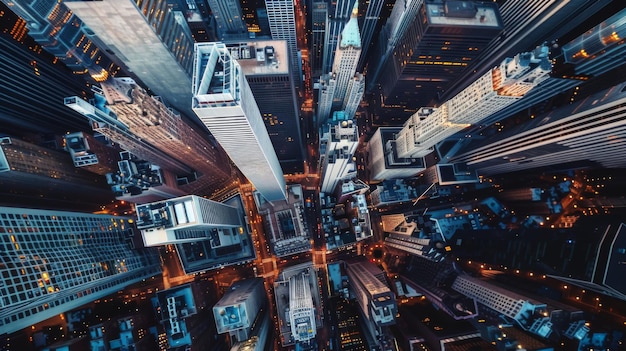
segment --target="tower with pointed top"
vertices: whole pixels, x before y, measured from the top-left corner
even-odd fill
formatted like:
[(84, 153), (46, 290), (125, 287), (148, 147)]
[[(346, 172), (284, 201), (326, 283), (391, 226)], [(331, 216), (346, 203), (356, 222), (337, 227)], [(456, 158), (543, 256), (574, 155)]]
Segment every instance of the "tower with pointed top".
[(342, 109), (355, 112), (364, 90), (364, 81), (363, 76), (357, 73), (357, 67), (361, 53), (361, 40), (357, 16), (358, 16), (358, 2), (355, 2), (350, 19), (341, 32), (335, 53), (335, 57), (332, 68), (332, 72), (326, 74), (321, 77), (321, 85), (324, 89), (320, 89), (319, 95), (318, 112), (318, 121), (320, 124), (326, 121), (333, 109), (336, 110)]

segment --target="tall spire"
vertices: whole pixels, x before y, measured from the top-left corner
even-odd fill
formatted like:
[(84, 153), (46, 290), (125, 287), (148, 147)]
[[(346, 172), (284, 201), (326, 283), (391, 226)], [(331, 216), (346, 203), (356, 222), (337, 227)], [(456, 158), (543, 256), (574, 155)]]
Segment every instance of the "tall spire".
[(361, 48), (361, 38), (358, 23), (358, 1), (359, 0), (355, 1), (350, 20), (348, 22), (345, 26), (341, 34), (341, 40), (339, 46), (343, 48), (350, 46), (357, 48)]

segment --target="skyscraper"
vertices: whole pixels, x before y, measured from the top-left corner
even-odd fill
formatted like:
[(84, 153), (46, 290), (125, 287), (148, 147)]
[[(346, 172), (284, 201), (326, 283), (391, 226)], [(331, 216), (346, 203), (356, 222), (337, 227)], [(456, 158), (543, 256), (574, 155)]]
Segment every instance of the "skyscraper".
[[(532, 52), (522, 53), (505, 60), (501, 64), (479, 78), (469, 86), (454, 97), (437, 108), (422, 108), (408, 119), (394, 137), (394, 143), (390, 143), (385, 146), (395, 148), (395, 153), (399, 159), (419, 159), (431, 153), (435, 145), (456, 133), (476, 123), (520, 99), (534, 87), (547, 78), (551, 70), (551, 64), (548, 58), (548, 47), (542, 46)], [(382, 159), (371, 167), (382, 168)], [(378, 171), (372, 176), (379, 176), (382, 172)], [(381, 147), (375, 145), (376, 150)]]
[(336, 72), (337, 87), (335, 94), (336, 99), (343, 101), (347, 91), (349, 80), (355, 75), (361, 52), (361, 41), (357, 19), (358, 9), (354, 7), (350, 19), (342, 31), (339, 38), (335, 53), (335, 60), (333, 61), (332, 72)]
[(221, 43), (197, 43), (192, 91), (194, 95), (192, 107), (195, 113), (208, 128), (236, 165), (262, 195), (269, 201), (286, 199), (286, 185), (282, 170), (261, 115), (241, 66), (231, 56), (225, 44)]
[(295, 16), (294, 0), (266, 0), (265, 2), (272, 40), (287, 40), (289, 59), (294, 80), (297, 86), (300, 86), (302, 82), (302, 71), (297, 39), (297, 32)]
[(482, 140), (477, 140), (464, 146), (463, 152), (452, 158), (454, 162), (463, 162), (483, 175), (507, 173), (543, 167), (598, 166), (605, 168), (617, 168), (626, 167), (626, 161), (622, 156), (626, 149), (626, 110), (623, 106), (626, 102), (626, 82), (592, 95), (577, 103), (564, 106), (519, 125)]
[[(185, 178), (187, 183), (193, 183), (186, 186), (190, 192), (208, 192), (217, 190), (230, 180), (230, 167), (226, 156), (221, 149), (208, 141), (207, 137), (202, 136), (194, 127), (184, 121), (180, 115), (173, 110), (166, 107), (159, 97), (151, 96), (131, 79), (127, 78), (113, 78), (101, 83), (102, 91), (100, 95), (106, 98), (107, 105), (100, 108), (100, 116), (106, 113), (115, 115), (114, 123), (120, 126), (142, 143), (146, 143), (168, 156), (157, 159), (144, 154), (145, 149), (126, 145), (124, 138), (99, 125), (97, 129), (122, 146), (126, 150), (145, 160), (152, 162), (162, 167), (174, 171), (181, 179)], [(75, 103), (66, 103), (69, 107), (76, 108), (86, 103), (77, 99)], [(79, 108), (76, 110), (93, 120), (93, 114)], [(168, 164), (184, 164), (184, 169), (171, 169)], [(85, 106), (92, 110), (99, 109), (92, 106)]]
[(356, 177), (356, 165), (353, 159), (354, 153), (358, 145), (358, 132), (356, 123), (340, 110), (333, 114), (333, 119), (323, 126), (320, 139), (320, 163), (322, 183), (319, 190), (326, 193), (333, 193), (338, 183), (343, 180), (349, 180)]
[(213, 306), (213, 314), (218, 333), (229, 333), (231, 336), (231, 344), (244, 341), (250, 338), (252, 330), (257, 321), (257, 316), (262, 312), (265, 307), (267, 298), (264, 289), (264, 282), (262, 278), (252, 278), (234, 282), (228, 289), (221, 299)]
[(328, 14), (328, 5), (326, 0), (313, 0), (311, 6), (310, 14), (311, 18), (311, 32), (310, 55), (309, 59), (312, 75), (314, 77), (319, 77), (322, 73), (323, 55), (325, 51), (325, 41), (324, 43), (326, 29), (326, 25)]
[(368, 52), (373, 44), (373, 40), (376, 29), (381, 21), (380, 18), (381, 11), (385, 2), (384, 0), (370, 0), (368, 1), (361, 1), (361, 6), (366, 6), (364, 13), (360, 13), (360, 20), (359, 20), (361, 31), (362, 51), (358, 66), (358, 70), (362, 72), (369, 59)]
[(11, 333), (113, 293), (128, 285), (161, 273), (157, 252), (133, 249), (132, 241), (133, 231), (128, 218), (105, 215), (97, 215), (71, 212), (0, 207), (0, 255), (4, 263), (0, 268), (3, 278), (0, 288), (0, 334)]
[(289, 317), (292, 337), (298, 342), (307, 342), (315, 337), (316, 333), (315, 312), (311, 295), (311, 286), (309, 283), (309, 274), (302, 273), (289, 277)]
[[(348, 112), (355, 112), (364, 91), (365, 80), (356, 71), (361, 52), (361, 39), (357, 20), (358, 8), (354, 7), (350, 19), (343, 29), (339, 37), (335, 51), (334, 60), (330, 73), (324, 75), (320, 78), (322, 86), (319, 92), (318, 111), (317, 119), (319, 124), (324, 123), (330, 116), (331, 111), (341, 109), (348, 110)], [(348, 119), (354, 116), (348, 115)]]
[(373, 92), (375, 87), (380, 87), (386, 105), (400, 105), (410, 110), (425, 106), (429, 106), (436, 95), (454, 81), (482, 51), (485, 46), (503, 29), (497, 4), (471, 1), (457, 1), (435, 2), (414, 0), (410, 1), (397, 1), (384, 31), (388, 38), (388, 45), (378, 60), (373, 60), (369, 69), (368, 90)]
[(36, 206), (53, 206), (66, 209), (79, 209), (98, 210), (98, 203), (106, 204), (113, 200), (112, 195), (109, 191), (104, 177), (75, 167), (68, 153), (45, 148), (36, 144), (11, 137), (0, 137), (0, 203), (9, 206), (17, 204)]
[(469, 81), (473, 80), (473, 76), (483, 74), (503, 59), (534, 46), (544, 41), (552, 42), (573, 31), (585, 31), (587, 27), (584, 24), (594, 17), (599, 11), (608, 8), (622, 9), (624, 7), (610, 0), (580, 0), (564, 2), (558, 1), (530, 0), (508, 0), (500, 2), (499, 10), (502, 19), (503, 29), (499, 36), (490, 42), (480, 53), (471, 66), (460, 75), (440, 96), (441, 102), (453, 96), (466, 87)]
[(252, 92), (279, 160), (281, 167), (285, 173), (299, 173), (303, 172), (304, 152), (297, 99), (294, 80), (291, 76), (287, 43), (283, 40), (274, 40), (226, 43), (228, 50), (240, 65)]
[[(55, 102), (60, 101), (67, 95), (78, 95), (86, 97), (91, 95), (82, 76), (72, 74), (72, 70), (68, 68), (51, 54), (42, 49), (39, 44), (27, 35), (28, 29), (25, 21), (13, 13), (4, 3), (0, 3), (0, 70), (4, 73), (0, 74), (0, 88), (2, 92), (2, 109), (0, 109), (0, 122), (4, 133), (24, 131), (34, 132), (57, 133), (64, 133), (68, 130), (77, 130), (86, 131), (90, 129), (88, 124), (84, 119)], [(46, 97), (42, 98), (42, 91), (46, 91)]]
[(220, 40), (231, 39), (242, 39), (247, 37), (247, 27), (242, 15), (241, 5), (239, 0), (209, 0), (208, 2), (217, 25), (218, 36)]
[[(613, 15), (596, 16), (595, 21), (601, 22), (562, 46), (553, 53), (553, 70), (552, 75), (530, 91), (521, 99), (483, 119), (479, 125), (486, 126), (502, 120), (534, 106), (540, 106), (559, 94), (572, 90), (574, 96), (580, 95), (578, 90), (588, 83), (598, 87), (619, 83), (616, 79), (621, 73), (611, 73), (623, 64), (622, 56), (626, 51), (626, 46), (620, 44), (619, 38), (626, 34), (626, 25), (621, 20), (626, 13), (624, 9), (614, 14), (609, 8), (606, 12)], [(467, 131), (471, 138), (458, 138), (454, 146), (449, 146), (452, 140), (448, 139), (447, 144), (438, 149), (446, 151), (441, 155), (442, 159), (448, 159), (456, 154), (468, 144), (473, 142), (473, 137), (481, 138), (481, 127)], [(568, 33), (565, 37), (570, 37), (574, 34)]]
[(192, 96), (189, 90), (193, 68), (193, 39), (183, 13), (172, 9), (166, 0), (147, 2), (128, 0), (109, 0), (105, 1), (78, 1), (64, 2), (89, 28), (89, 36), (110, 55), (135, 74), (144, 85), (184, 114), (193, 116), (189, 106)]
[(346, 262), (347, 275), (350, 283), (351, 290), (360, 308), (365, 324), (366, 329), (374, 340), (379, 340), (383, 334), (382, 328), (396, 323), (397, 306), (394, 293), (390, 290), (385, 281), (386, 277), (384, 272), (372, 263), (366, 260), (354, 260)]
[(551, 66), (548, 56), (548, 50), (546, 46), (538, 48), (533, 52), (518, 54), (514, 58), (504, 60), (501, 65), (474, 81), (471, 85), (436, 109), (423, 108), (407, 120), (397, 138), (398, 156), (403, 157), (422, 157), (431, 151), (433, 146), (439, 142), (470, 125), (478, 123), (484, 118), (522, 98), (535, 86), (547, 78), (551, 70)]
[(206, 240), (210, 240), (218, 246), (238, 245), (240, 238), (241, 219), (237, 208), (193, 195), (168, 200), (136, 206), (137, 220), (137, 228), (140, 229), (146, 246), (153, 246)]
[(348, 88), (345, 95), (344, 100), (341, 106), (343, 111), (349, 116), (355, 116), (358, 108), (362, 100), (363, 95), (365, 91), (365, 76), (360, 73), (356, 73), (348, 83)]
[(358, 6), (358, 0), (339, 0), (327, 2), (327, 17), (325, 21), (325, 31), (324, 46), (322, 68), (322, 72), (326, 73), (332, 71), (335, 58), (335, 49), (338, 44), (340, 35), (352, 15), (353, 9)]
[(76, 72), (89, 73), (94, 80), (106, 79), (110, 73), (115, 72), (118, 68), (102, 53), (101, 49), (90, 36), (91, 32), (84, 24), (67, 6), (65, 2), (44, 1), (18, 2), (4, 0), (3, 3), (24, 20), (30, 37), (42, 46), (45, 50), (59, 59)]
[(114, 113), (106, 107), (106, 99), (100, 94), (96, 94), (91, 103), (75, 96), (64, 98), (64, 104), (68, 107), (88, 118), (94, 130), (104, 135), (118, 144), (121, 148), (130, 152), (134, 155), (143, 160), (149, 161), (173, 172), (182, 175), (190, 175), (194, 170), (179, 159), (170, 156), (162, 150), (142, 139), (131, 131), (129, 126), (118, 120)]
[(523, 295), (488, 281), (466, 275), (458, 275), (451, 284), (451, 288), (475, 300), (482, 305), (500, 314), (504, 320), (512, 321), (524, 330), (544, 338), (549, 338), (554, 333), (564, 331), (568, 326), (570, 321), (577, 321), (582, 319), (582, 312), (566, 305), (560, 303), (556, 306)]

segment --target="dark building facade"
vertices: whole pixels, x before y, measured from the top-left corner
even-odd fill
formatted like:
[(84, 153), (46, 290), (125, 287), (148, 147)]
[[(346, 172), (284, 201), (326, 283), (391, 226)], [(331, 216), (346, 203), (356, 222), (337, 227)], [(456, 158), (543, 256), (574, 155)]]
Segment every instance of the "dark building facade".
[(20, 131), (52, 133), (64, 133), (68, 129), (86, 131), (90, 130), (88, 123), (82, 116), (66, 109), (59, 101), (63, 101), (64, 96), (73, 95), (88, 97), (90, 93), (83, 76), (76, 75), (61, 62), (48, 53), (27, 34), (26, 22), (13, 13), (4, 3), (0, 3), (0, 98), (2, 102), (0, 106), (0, 133), (14, 133)]
[[(414, 109), (430, 105), (437, 94), (466, 70), (492, 39), (498, 35), (502, 28), (502, 22), (497, 5), (490, 3), (479, 3), (471, 1), (425, 1), (418, 10), (416, 16), (408, 25), (406, 30), (387, 33), (396, 45), (392, 47), (387, 46), (379, 62), (370, 67), (374, 78), (368, 82), (368, 90), (372, 91), (378, 86), (384, 98), (385, 105), (399, 105), (409, 109)], [(393, 22), (388, 26), (393, 29)]]

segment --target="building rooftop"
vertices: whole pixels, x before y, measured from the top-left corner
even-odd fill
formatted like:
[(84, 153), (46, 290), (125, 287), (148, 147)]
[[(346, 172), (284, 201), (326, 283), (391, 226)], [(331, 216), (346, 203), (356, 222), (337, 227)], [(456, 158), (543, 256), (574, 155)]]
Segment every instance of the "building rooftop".
[(235, 44), (226, 43), (232, 59), (236, 59), (246, 76), (259, 75), (264, 75), (289, 74), (289, 60), (287, 48), (287, 42), (283, 40), (267, 40), (265, 41), (252, 41), (243, 43), (239, 42)]
[(429, 22), (436, 25), (449, 26), (488, 27), (497, 28), (502, 28), (502, 22), (496, 5), (487, 3), (479, 3), (471, 1), (445, 1), (444, 3), (430, 4), (425, 4)]
[(357, 261), (355, 262), (348, 262), (348, 269), (354, 271), (356, 274), (353, 276), (360, 280), (363, 285), (371, 295), (373, 298), (377, 295), (388, 293), (391, 291), (388, 286), (374, 276), (381, 273), (380, 269), (376, 270), (375, 268), (368, 264), (363, 264)]

